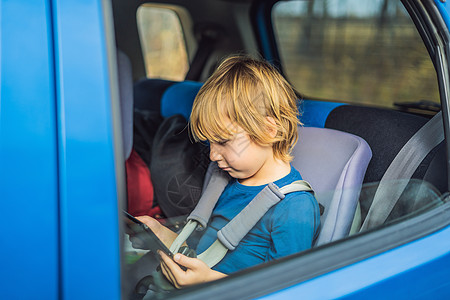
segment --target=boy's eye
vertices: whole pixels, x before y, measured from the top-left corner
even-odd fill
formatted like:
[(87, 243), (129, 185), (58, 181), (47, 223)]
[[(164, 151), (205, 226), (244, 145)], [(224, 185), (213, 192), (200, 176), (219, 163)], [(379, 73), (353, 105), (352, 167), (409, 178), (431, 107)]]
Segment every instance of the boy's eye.
[(220, 145), (224, 145), (230, 140), (222, 140), (220, 141), (216, 142)]

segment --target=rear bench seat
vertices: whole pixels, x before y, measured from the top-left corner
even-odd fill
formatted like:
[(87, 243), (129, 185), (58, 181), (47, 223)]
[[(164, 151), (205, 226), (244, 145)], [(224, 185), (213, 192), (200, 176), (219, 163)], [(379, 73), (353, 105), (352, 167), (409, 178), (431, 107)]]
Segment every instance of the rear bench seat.
[[(373, 156), (365, 175), (364, 183), (375, 182), (379, 182), (395, 157), (405, 144), (429, 119), (419, 116), (396, 111), (378, 108), (349, 105), (344, 105), (331, 110), (327, 116), (324, 126), (330, 128), (352, 133), (365, 139), (372, 149)], [(447, 192), (447, 177), (445, 147), (443, 141), (429, 153), (421, 163), (411, 178), (423, 180), (429, 182), (441, 193)], [(408, 204), (404, 206), (407, 202), (399, 200), (392, 210), (386, 221), (388, 222), (408, 213), (420, 208)], [(360, 199), (361, 209), (361, 219), (364, 220), (373, 200), (373, 195)]]
[[(354, 134), (366, 140), (372, 150), (373, 155), (364, 179), (364, 183), (380, 181), (387, 168), (399, 151), (415, 132), (427, 122), (428, 118), (387, 109), (350, 105), (342, 103), (310, 100), (304, 100), (298, 105), (301, 113), (300, 119), (305, 127), (314, 127), (334, 129)], [(188, 119), (195, 96), (202, 85), (198, 82), (185, 81), (185, 82), (170, 83), (162, 94), (160, 107), (162, 116), (166, 118), (178, 113)], [(443, 194), (447, 189), (447, 173), (445, 169), (445, 149), (442, 142), (424, 160), (414, 174), (413, 178), (422, 179), (431, 183)], [(365, 208), (369, 207), (370, 203), (362, 204), (361, 212), (363, 220), (367, 212)], [(175, 105), (171, 99), (178, 99)]]
[[(387, 109), (349, 105), (342, 103), (311, 100), (304, 100), (298, 105), (301, 113), (300, 120), (307, 127), (329, 128), (351, 133), (361, 137), (368, 142), (373, 152), (373, 156), (365, 176), (364, 182), (376, 182), (380, 180), (395, 156), (412, 135), (427, 122), (428, 118)], [(160, 108), (161, 115), (166, 118), (176, 114), (181, 114), (188, 120), (194, 99), (202, 83), (190, 81), (177, 82), (146, 79), (152, 84), (142, 81), (137, 83), (140, 90), (144, 86), (151, 89), (141, 95), (150, 94), (161, 95), (160, 102), (156, 96), (150, 99), (154, 104), (142, 105), (144, 99), (139, 99), (139, 94), (135, 96), (135, 103), (139, 103), (140, 108), (147, 107)], [(445, 150), (442, 143), (427, 156), (412, 178), (423, 179), (430, 182), (442, 193), (447, 190), (447, 172), (442, 172), (442, 167), (445, 163)], [(170, 100), (166, 99), (179, 99), (175, 104)], [(158, 86), (155, 94), (153, 86)]]

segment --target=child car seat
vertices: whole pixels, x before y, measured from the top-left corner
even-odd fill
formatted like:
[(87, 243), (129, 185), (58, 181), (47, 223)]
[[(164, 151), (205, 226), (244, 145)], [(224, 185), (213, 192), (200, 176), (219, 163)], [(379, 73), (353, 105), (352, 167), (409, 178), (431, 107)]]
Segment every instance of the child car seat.
[(356, 209), (361, 188), (367, 167), (372, 156), (371, 150), (366, 141), (355, 135), (331, 129), (310, 127), (299, 127), (299, 140), (293, 150), (294, 159), (291, 164), (302, 174), (303, 179), (309, 182), (315, 191), (318, 202), (324, 206), (324, 213), (321, 217), (321, 229), (316, 246), (346, 237), (349, 233)]
[[(305, 180), (310, 182), (316, 193), (319, 202), (326, 208), (321, 218), (322, 228), (316, 243), (318, 245), (339, 239), (348, 236), (358, 201), (360, 189), (372, 154), (370, 147), (363, 139), (355, 135), (332, 129), (309, 127), (299, 127), (299, 141), (293, 150), (294, 159), (292, 163), (300, 172)], [(202, 85), (201, 83), (184, 81), (173, 85), (165, 92), (161, 106), (162, 115), (166, 117), (176, 114), (181, 114), (188, 118), (195, 96)], [(309, 110), (304, 112), (312, 115), (317, 110), (323, 111), (323, 107), (309, 107), (313, 104), (308, 103)], [(326, 106), (328, 111), (344, 104), (334, 104)], [(203, 186), (207, 185), (209, 179), (206, 175)], [(320, 119), (323, 124), (326, 117), (314, 117)], [(316, 123), (311, 121), (311, 125)]]
[[(292, 152), (294, 158), (291, 163), (300, 173), (303, 179), (310, 183), (318, 201), (324, 208), (324, 212), (321, 217), (321, 229), (315, 245), (320, 245), (346, 237), (349, 233), (355, 213), (365, 173), (372, 155), (369, 145), (361, 138), (352, 134), (330, 129), (310, 127), (299, 127), (299, 140)], [(209, 181), (211, 172), (206, 172), (204, 187)]]

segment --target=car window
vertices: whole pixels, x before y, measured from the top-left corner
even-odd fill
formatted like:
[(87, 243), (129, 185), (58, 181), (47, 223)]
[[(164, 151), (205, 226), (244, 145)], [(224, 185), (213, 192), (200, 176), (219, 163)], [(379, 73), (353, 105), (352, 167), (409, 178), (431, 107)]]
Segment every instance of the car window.
[[(386, 181), (381, 184), (379, 182), (366, 184), (362, 187), (359, 199), (360, 206), (358, 210), (357, 214), (361, 213), (361, 219), (368, 224), (372, 222), (371, 226), (363, 226), (360, 231), (367, 230), (379, 226), (375, 220), (385, 219), (383, 226), (387, 226), (400, 220), (408, 219), (423, 213), (438, 206), (443, 205), (446, 201), (446, 195), (443, 196), (433, 185), (425, 181), (416, 179), (398, 179)], [(378, 198), (378, 203), (375, 203), (376, 194), (380, 192), (386, 194), (386, 190), (392, 197)], [(396, 197), (397, 191), (400, 196)]]
[(275, 33), (285, 74), (300, 93), (308, 97), (372, 104), (390, 107), (397, 102), (415, 102), (424, 100), (439, 103), (439, 98), (437, 82), (434, 67), (422, 40), (413, 23), (400, 1), (372, 1), (366, 2), (355, 0), (316, 0), (314, 1), (281, 1), (276, 3), (272, 11)]
[(189, 67), (185, 41), (180, 21), (176, 12), (168, 8), (156, 7), (148, 5), (141, 5), (137, 11), (137, 21), (140, 40), (145, 63), (147, 77), (152, 78), (159, 78), (179, 81), (184, 79)]
[[(286, 76), (305, 97), (356, 103), (391, 107), (396, 103), (426, 100), (436, 104), (440, 101), (435, 70), (426, 48), (414, 24), (399, 1), (366, 1), (362, 6), (357, 0), (311, 0), (307, 1), (281, 1), (274, 4), (272, 18), (283, 70)], [(157, 299), (161, 297), (181, 294), (188, 299), (206, 298), (223, 296), (241, 298), (253, 298), (273, 292), (355, 263), (426, 236), (430, 232), (449, 223), (439, 223), (435, 216), (448, 214), (442, 207), (448, 207), (447, 196), (425, 180), (390, 181), (383, 187), (393, 191), (400, 190), (401, 196), (396, 200), (383, 223), (360, 230), (371, 210), (371, 205), (379, 187), (379, 182), (367, 179), (367, 184), (344, 190), (333, 190), (334, 186), (326, 190), (317, 192), (316, 197), (321, 204), (329, 205), (335, 195), (348, 194), (356, 195), (357, 202), (351, 208), (350, 223), (353, 219), (353, 210), (355, 205), (361, 222), (355, 224), (354, 238), (335, 240), (289, 256), (269, 261), (232, 274), (227, 280), (176, 291), (163, 291), (161, 277), (155, 277), (154, 271), (158, 269), (159, 257), (137, 244), (131, 245), (128, 234), (124, 238), (124, 262), (123, 291), (126, 297), (147, 294), (146, 299)], [(179, 232), (185, 221), (185, 215), (175, 219), (169, 218), (159, 220), (174, 231)], [(169, 78), (153, 72), (146, 58), (147, 76)], [(169, 67), (155, 58), (154, 65), (161, 64), (161, 71)], [(161, 185), (165, 192), (170, 193), (167, 185)], [(204, 294), (202, 298), (194, 293), (199, 290)], [(151, 40), (150, 44), (157, 45), (159, 40)], [(208, 295), (210, 284), (216, 285)], [(155, 171), (154, 178), (163, 174)], [(326, 207), (323, 213), (328, 214), (330, 210)], [(139, 25), (142, 43), (142, 25)], [(178, 54), (171, 53), (171, 60)], [(258, 285), (249, 282), (265, 282)], [(247, 280), (244, 285), (238, 280)], [(380, 135), (375, 129), (373, 135)], [(274, 280), (272, 274), (279, 274)], [(195, 232), (200, 236), (204, 232)], [(154, 187), (158, 187), (155, 179)], [(262, 281), (266, 276), (270, 279)]]

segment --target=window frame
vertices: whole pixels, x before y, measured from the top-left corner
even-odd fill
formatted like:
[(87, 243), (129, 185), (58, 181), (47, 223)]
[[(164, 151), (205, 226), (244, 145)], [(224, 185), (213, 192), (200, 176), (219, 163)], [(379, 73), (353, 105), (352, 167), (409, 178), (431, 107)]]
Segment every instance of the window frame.
[[(302, 283), (306, 281), (316, 279), (323, 275), (360, 263), (376, 256), (382, 257), (406, 245), (413, 245), (424, 239), (450, 233), (450, 202), (442, 205), (409, 219), (399, 221), (391, 225), (378, 229), (367, 231), (348, 238), (325, 245), (288, 257), (236, 273), (217, 282), (213, 282), (176, 292), (171, 295), (175, 299), (197, 299), (201, 297), (213, 297), (217, 299), (227, 299), (235, 297), (242, 299), (261, 297)], [(448, 57), (450, 53), (449, 32), (436, 4), (432, 1), (403, 0), (402, 2), (413, 20), (428, 50), (436, 70), (443, 114), (447, 156), (450, 152), (449, 125), (449, 72)], [(252, 9), (252, 20), (258, 41), (258, 47), (265, 58), (270, 60), (282, 71), (281, 65), (277, 65), (280, 61), (273, 38), (274, 34), (261, 20), (270, 16), (270, 11), (276, 1), (256, 1)], [(450, 181), (448, 185), (450, 190)]]

